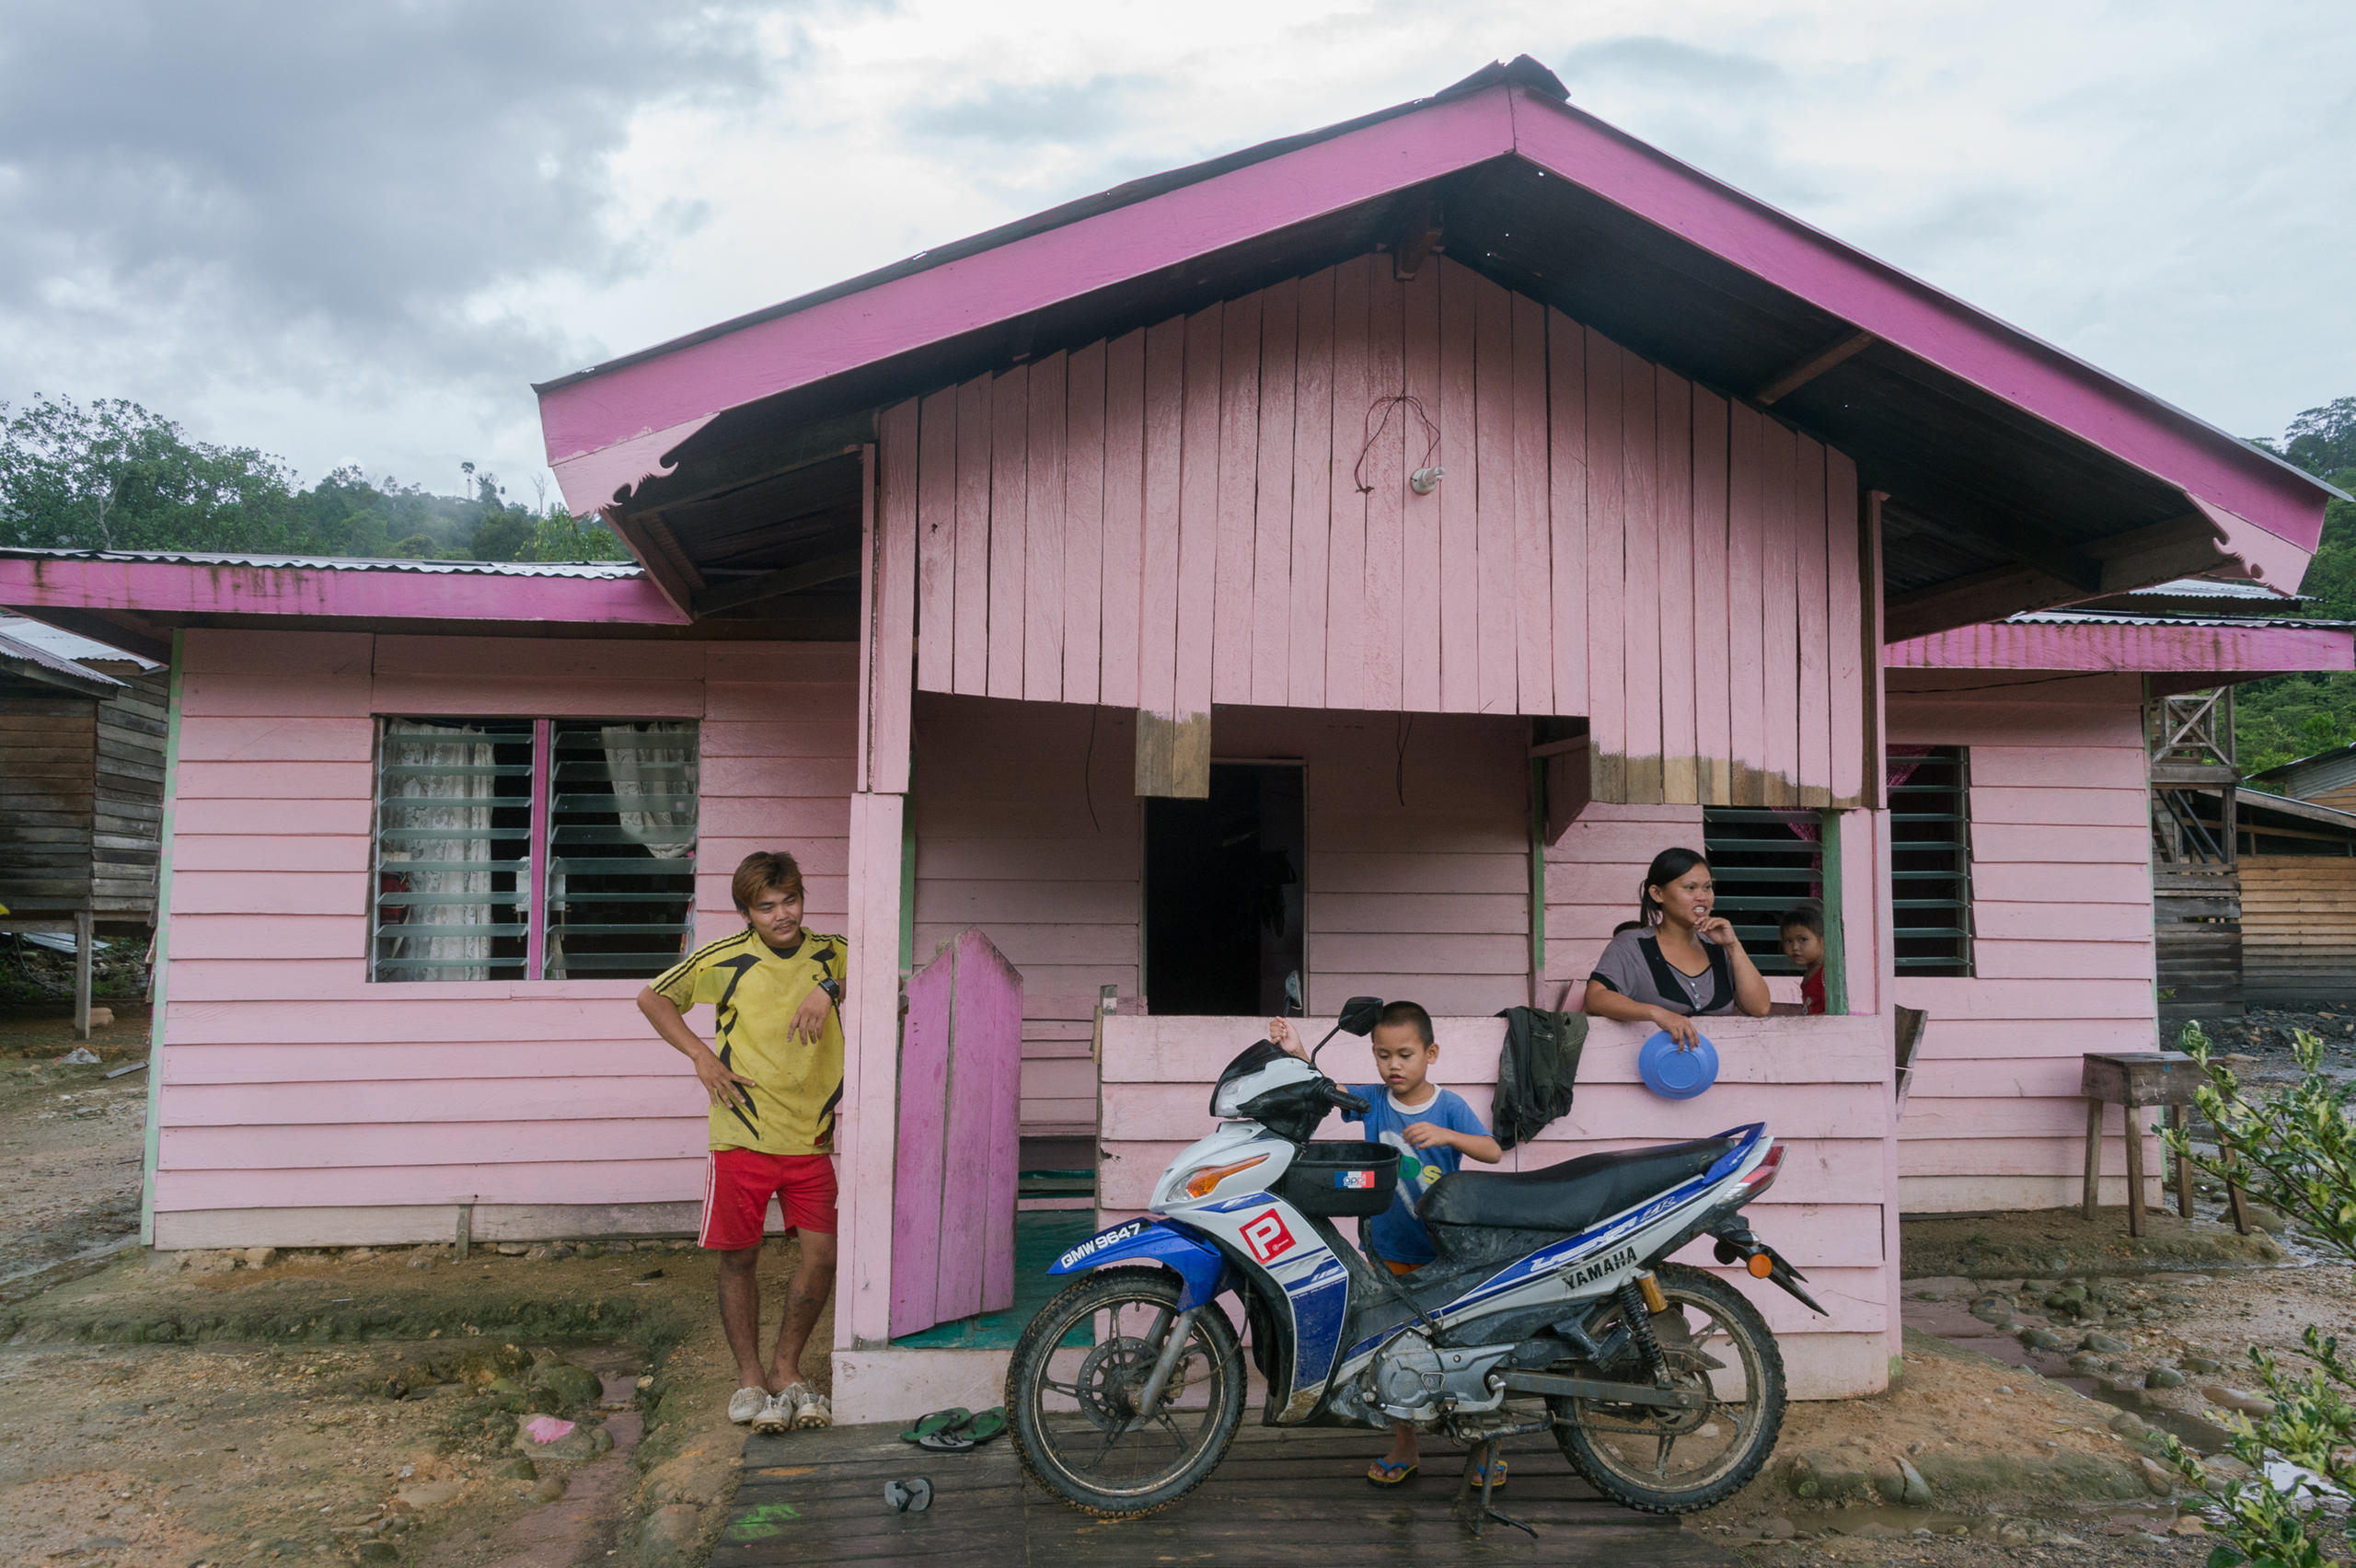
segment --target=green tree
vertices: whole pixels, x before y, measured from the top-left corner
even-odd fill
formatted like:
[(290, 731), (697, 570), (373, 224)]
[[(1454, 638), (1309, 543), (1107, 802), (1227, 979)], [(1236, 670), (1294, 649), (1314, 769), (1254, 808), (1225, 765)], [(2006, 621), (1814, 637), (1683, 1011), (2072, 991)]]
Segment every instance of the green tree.
[[(2209, 1557), (2210, 1568), (2248, 1561), (2261, 1568), (2317, 1568), (2347, 1558), (2325, 1555), (2332, 1535), (2356, 1543), (2356, 1517), (2342, 1513), (2336, 1524), (2325, 1505), (2356, 1494), (2356, 1358), (2342, 1354), (2338, 1339), (2309, 1324), (2302, 1340), (2311, 1370), (2292, 1372), (2271, 1353), (2253, 1345), (2247, 1354), (2273, 1410), (2256, 1423), (2240, 1413), (2227, 1416), (2231, 1452), (2255, 1473), (2253, 1481), (2214, 1478), (2172, 1436), (2167, 1450), (2187, 1479), (2207, 1494), (2216, 1528), (2226, 1539)], [(2198, 1105), (2217, 1136), (2213, 1155), (2195, 1147), (2188, 1132), (2166, 1128), (2162, 1136), (2176, 1156), (2222, 1182), (2239, 1182), (2346, 1263), (2356, 1265), (2356, 1085), (2324, 1069), (2320, 1036), (2301, 1030), (2293, 1039), (2303, 1079), (2272, 1097), (2251, 1099), (2230, 1069), (2213, 1059), (2200, 1026), (2189, 1024), (2181, 1038), (2209, 1080), (2197, 1090)], [(2269, 1465), (2297, 1466), (2305, 1475), (2269, 1473)]]
[[(2246, 774), (2356, 742), (2356, 675), (2343, 672), (2292, 674), (2243, 686), (2237, 691), (2235, 728), (2239, 761)], [(2356, 396), (2302, 412), (2279, 439), (2258, 443), (2343, 490), (2356, 492)], [(2356, 502), (2329, 500), (2318, 548), (2301, 586), (2312, 614), (2327, 618), (2356, 621)]]
[(86, 408), (68, 399), (41, 398), (17, 410), (0, 403), (0, 543), (17, 546), (118, 549), (277, 550), (296, 547), (299, 533), (293, 513), (294, 477), (280, 461), (250, 447), (225, 447), (189, 440), (176, 424), (124, 399), (102, 399)]

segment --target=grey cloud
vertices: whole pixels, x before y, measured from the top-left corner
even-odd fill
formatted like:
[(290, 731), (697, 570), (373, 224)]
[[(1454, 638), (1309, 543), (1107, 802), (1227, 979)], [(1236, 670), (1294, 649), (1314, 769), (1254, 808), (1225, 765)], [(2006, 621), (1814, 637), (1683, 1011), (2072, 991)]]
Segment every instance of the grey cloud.
[(749, 35), (761, 7), (735, 3), (685, 6), (655, 0), (319, 3), (184, 4), (184, 0), (17, 0), (0, 10), (0, 336), (120, 333), (136, 323), (164, 323), (184, 340), (148, 343), (156, 369), (177, 353), (190, 385), (281, 354), (350, 362), (357, 377), (400, 369), (514, 379), (564, 368), (569, 358), (538, 329), (461, 319), (461, 303), (510, 281), (567, 271), (599, 280), (629, 270), (635, 246), (608, 221), (608, 166), (636, 110), (663, 101), (750, 102), (768, 85)]
[(985, 141), (1011, 145), (1096, 141), (1130, 123), (1138, 111), (1139, 98), (1162, 87), (1161, 79), (1149, 75), (1101, 74), (1080, 81), (1031, 85), (991, 84), (966, 95), (920, 108), (912, 117), (910, 129), (922, 135)]
[(1553, 66), (1576, 98), (1581, 86), (1600, 77), (1726, 92), (1750, 92), (1781, 86), (1785, 74), (1773, 62), (1753, 55), (1709, 50), (1655, 35), (1626, 35), (1577, 45), (1560, 54)]

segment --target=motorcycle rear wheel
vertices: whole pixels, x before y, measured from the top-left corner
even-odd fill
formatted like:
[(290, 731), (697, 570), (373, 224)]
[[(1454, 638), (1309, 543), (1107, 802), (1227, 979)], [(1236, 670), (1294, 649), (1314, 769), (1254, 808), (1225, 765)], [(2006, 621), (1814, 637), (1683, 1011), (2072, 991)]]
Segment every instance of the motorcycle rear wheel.
[(1239, 1427), (1247, 1390), (1242, 1345), (1225, 1313), (1214, 1302), (1195, 1318), (1180, 1361), (1154, 1412), (1138, 1412), (1134, 1404), (1177, 1317), (1181, 1282), (1164, 1269), (1130, 1267), (1097, 1270), (1058, 1294), (1035, 1315), (1014, 1348), (1005, 1391), (1011, 1435), (1026, 1472), (1073, 1506), (1103, 1517), (1132, 1517), (1154, 1512), (1185, 1495), (1217, 1469)]
[[(1785, 1382), (1778, 1347), (1761, 1314), (1733, 1285), (1699, 1268), (1664, 1262), (1654, 1271), (1669, 1308), (1651, 1320), (1672, 1371), (1675, 1387), (1704, 1389), (1714, 1402), (1692, 1413), (1569, 1398), (1549, 1398), (1559, 1445), (1570, 1463), (1599, 1491), (1629, 1507), (1659, 1514), (1682, 1514), (1719, 1504), (1751, 1481), (1772, 1454), (1785, 1410)], [(1646, 1377), (1631, 1365), (1610, 1368), (1614, 1375)], [(1680, 1445), (1687, 1446), (1686, 1462), (1670, 1470)]]

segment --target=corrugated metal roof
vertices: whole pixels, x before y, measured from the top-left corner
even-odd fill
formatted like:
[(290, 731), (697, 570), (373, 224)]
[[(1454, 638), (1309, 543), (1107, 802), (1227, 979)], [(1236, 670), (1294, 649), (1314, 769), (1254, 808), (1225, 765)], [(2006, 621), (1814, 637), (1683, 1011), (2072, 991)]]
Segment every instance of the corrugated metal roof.
[(73, 660), (0, 630), (0, 667), (14, 666), (17, 672), (40, 681), (44, 674), (56, 679), (57, 684), (69, 686), (87, 693), (94, 688), (121, 689), (125, 683), (102, 673), (84, 667)]
[(2151, 615), (2100, 611), (2050, 610), (2021, 613), (2006, 618), (2008, 624), (2158, 626), (2257, 628), (2339, 628), (2356, 626), (2356, 622), (2308, 617), (2282, 617)]
[(2302, 597), (2258, 582), (2195, 577), (2179, 579), (2125, 591), (2128, 596), (2151, 597), (2234, 599), (2281, 602), (2299, 602)]
[(432, 560), (193, 552), (15, 548), (0, 548), (0, 558), (225, 566), (248, 569), (392, 572), (434, 575), (452, 574), (601, 580), (621, 580), (641, 576), (641, 569), (630, 561), (572, 562)]
[(39, 621), (13, 616), (0, 615), (0, 634), (17, 643), (27, 644), (69, 661), (129, 662), (145, 671), (163, 667), (156, 661)]
[(2274, 812), (2320, 824), (2343, 829), (2356, 836), (2356, 814), (2316, 803), (2246, 788), (2236, 788), (2236, 802), (2240, 807)]
[(2356, 745), (2346, 745), (2290, 761), (2248, 776), (2253, 779), (2279, 780), (2288, 784), (2294, 770), (2310, 769), (2356, 756)]

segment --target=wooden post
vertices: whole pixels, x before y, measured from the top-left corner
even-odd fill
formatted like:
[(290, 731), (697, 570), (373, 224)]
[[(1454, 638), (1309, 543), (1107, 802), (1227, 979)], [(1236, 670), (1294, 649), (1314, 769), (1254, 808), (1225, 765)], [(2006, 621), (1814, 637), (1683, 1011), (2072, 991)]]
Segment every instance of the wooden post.
[(2094, 1220), (2097, 1210), (2101, 1142), (2104, 1102), (2097, 1099), (2088, 1098), (2082, 1212), (2084, 1219)]
[[(2174, 1157), (2177, 1205), (2179, 1217), (2189, 1219), (2192, 1216), (2192, 1173), (2190, 1161), (2179, 1153)], [(2181, 1102), (2167, 1106), (2168, 1124), (2181, 1136), (2189, 1136), (2189, 1113)]]
[(94, 943), (93, 915), (90, 909), (76, 910), (74, 918), (75, 947), (74, 979), (74, 1031), (76, 1040), (87, 1042), (91, 1035), (92, 951)]
[(2144, 1232), (2144, 1159), (2143, 1141), (2146, 1130), (2140, 1105), (2129, 1104), (2123, 1108), (2127, 1176), (2126, 1209), (2131, 1238), (2140, 1238)]

